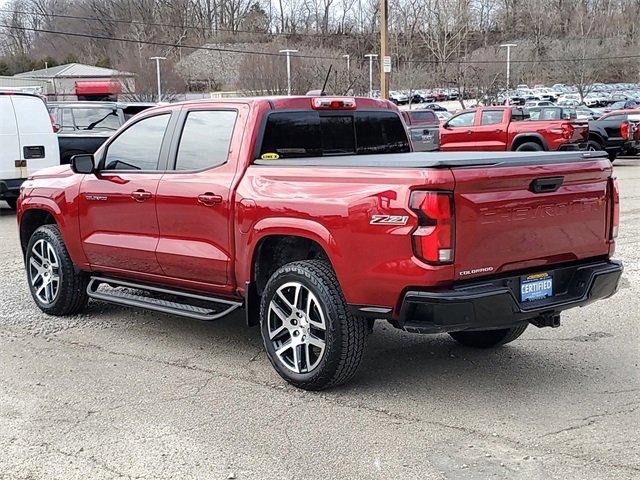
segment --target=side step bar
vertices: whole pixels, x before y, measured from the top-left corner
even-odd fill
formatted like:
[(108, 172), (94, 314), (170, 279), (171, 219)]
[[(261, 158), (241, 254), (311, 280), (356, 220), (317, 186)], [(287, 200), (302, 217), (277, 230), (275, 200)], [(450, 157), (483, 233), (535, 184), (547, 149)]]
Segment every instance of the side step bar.
[[(87, 293), (91, 298), (121, 305), (139, 307), (164, 313), (206, 321), (212, 321), (222, 318), (242, 306), (242, 303), (228, 300), (142, 284), (111, 278), (95, 276), (91, 278), (87, 287)], [(117, 290), (118, 287), (123, 287), (144, 291), (142, 292), (130, 292)], [(98, 291), (100, 284), (106, 284), (113, 288), (108, 291)], [(162, 297), (163, 295), (172, 297), (171, 300)]]

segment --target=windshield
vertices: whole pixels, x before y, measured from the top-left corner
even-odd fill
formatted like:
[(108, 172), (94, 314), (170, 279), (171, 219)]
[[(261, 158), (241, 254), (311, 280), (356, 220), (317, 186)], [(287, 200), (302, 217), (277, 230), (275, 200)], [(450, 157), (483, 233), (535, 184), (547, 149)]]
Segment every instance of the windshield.
[(73, 108), (72, 111), (75, 127), (79, 130), (90, 130), (97, 131), (104, 130), (115, 131), (120, 127), (121, 123), (116, 110), (109, 108)]

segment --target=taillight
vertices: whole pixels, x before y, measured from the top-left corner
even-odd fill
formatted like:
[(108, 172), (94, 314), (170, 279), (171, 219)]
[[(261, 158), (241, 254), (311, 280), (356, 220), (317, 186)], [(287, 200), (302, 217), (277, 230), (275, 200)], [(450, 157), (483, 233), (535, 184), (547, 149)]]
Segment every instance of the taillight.
[(629, 122), (627, 121), (623, 121), (620, 127), (621, 135), (622, 139), (627, 140), (629, 140), (630, 126)]
[(312, 108), (318, 110), (352, 110), (356, 108), (356, 103), (355, 98), (339, 97), (316, 97), (311, 99), (312, 104)]
[(454, 222), (453, 197), (451, 193), (434, 191), (414, 191), (410, 196), (410, 209), (415, 212), (419, 220), (419, 226), (413, 233), (412, 237), (414, 253), (417, 257), (428, 263), (439, 264), (453, 263), (454, 229)]
[(611, 219), (612, 217), (611, 227), (610, 238), (615, 239), (618, 235), (619, 226), (620, 208), (620, 201), (619, 188), (617, 179), (614, 177), (610, 179), (612, 195), (612, 210)]
[(573, 137), (575, 129), (574, 125), (570, 123), (564, 123), (561, 125), (562, 129), (562, 137), (565, 139), (570, 139)]
[(54, 133), (57, 133), (59, 130), (59, 126), (57, 125), (55, 120), (52, 114), (50, 112), (49, 115), (51, 123), (53, 130)]

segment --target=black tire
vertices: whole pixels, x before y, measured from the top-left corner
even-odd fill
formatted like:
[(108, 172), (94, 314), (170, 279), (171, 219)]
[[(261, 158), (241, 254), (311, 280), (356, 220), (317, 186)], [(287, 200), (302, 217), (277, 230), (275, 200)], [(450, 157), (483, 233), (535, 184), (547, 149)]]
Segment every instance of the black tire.
[[(30, 238), (26, 252), (25, 260), (27, 271), (27, 279), (30, 291), (35, 302), (42, 311), (50, 315), (61, 316), (77, 314), (86, 307), (88, 300), (86, 289), (88, 282), (88, 275), (76, 269), (68, 253), (57, 225), (45, 225), (38, 228)], [(38, 297), (30, 269), (32, 259), (39, 261), (34, 251), (34, 246), (39, 240), (43, 240), (52, 247), (57, 257), (58, 266), (56, 270), (59, 280), (57, 292), (51, 302), (45, 302)]]
[(598, 142), (594, 140), (589, 140), (588, 143), (587, 150), (590, 151), (601, 151), (604, 149), (602, 145)]
[(539, 144), (535, 142), (525, 142), (517, 147), (515, 151), (543, 151), (543, 147)]
[[(353, 316), (345, 300), (334, 272), (329, 263), (321, 260), (306, 260), (284, 265), (271, 276), (262, 295), (260, 311), (261, 332), (267, 355), (275, 369), (282, 378), (296, 387), (307, 390), (321, 390), (344, 383), (353, 377), (362, 359), (367, 331), (367, 324), (363, 319)], [(324, 317), (325, 328), (323, 332), (325, 345), (322, 355), (318, 355), (318, 363), (306, 372), (295, 372), (286, 366), (276, 353), (276, 346), (270, 338), (270, 323), (274, 318), (270, 309), (271, 301), (276, 302), (277, 291), (290, 283), (299, 284), (313, 294)], [(293, 309), (287, 318), (295, 318)], [(311, 322), (307, 334), (311, 337)], [(288, 341), (293, 342), (292, 333)], [(290, 334), (283, 330), (285, 336)], [(299, 359), (303, 353), (298, 353)]]
[(17, 198), (5, 198), (4, 200), (8, 205), (10, 209), (15, 210), (16, 210), (17, 204)]
[(477, 348), (491, 348), (503, 345), (513, 341), (523, 334), (529, 324), (524, 324), (513, 328), (494, 330), (472, 331), (449, 332), (449, 335), (458, 342), (466, 346)]

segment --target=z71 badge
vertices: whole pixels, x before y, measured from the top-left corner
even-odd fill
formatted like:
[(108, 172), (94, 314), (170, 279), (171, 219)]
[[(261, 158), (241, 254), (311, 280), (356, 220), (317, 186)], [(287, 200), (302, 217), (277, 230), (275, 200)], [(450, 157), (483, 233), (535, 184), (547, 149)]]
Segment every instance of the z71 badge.
[(370, 220), (370, 224), (395, 225), (405, 225), (408, 220), (408, 216), (381, 215), (373, 215)]

